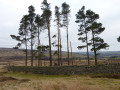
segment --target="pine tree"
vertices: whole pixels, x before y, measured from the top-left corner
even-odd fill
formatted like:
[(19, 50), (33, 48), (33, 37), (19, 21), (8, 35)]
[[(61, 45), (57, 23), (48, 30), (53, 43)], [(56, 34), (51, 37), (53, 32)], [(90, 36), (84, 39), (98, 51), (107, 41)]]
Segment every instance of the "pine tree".
[(106, 43), (104, 43), (104, 40), (98, 36), (98, 35), (102, 33), (105, 29), (104, 26), (103, 28), (101, 23), (97, 23), (97, 19), (99, 19), (99, 15), (94, 13), (93, 11), (89, 10), (87, 12), (87, 16), (89, 20), (89, 24), (90, 24), (88, 28), (86, 28), (92, 32), (92, 40), (91, 38), (92, 43), (92, 47), (91, 51), (94, 51), (95, 65), (99, 64), (97, 62), (97, 55), (99, 55), (98, 51), (102, 49), (105, 49), (110, 46)]
[[(40, 15), (36, 15), (35, 20), (35, 24), (36, 22), (37, 31), (36, 29), (38, 39), (38, 43), (37, 47), (41, 46), (40, 39), (40, 34), (42, 31), (44, 25), (44, 21), (42, 17)], [(37, 48), (38, 50), (38, 57), (37, 55), (38, 61), (38, 66), (40, 66), (41, 52), (41, 48)]]
[(55, 19), (57, 27), (58, 33), (58, 46), (57, 44), (58, 48), (58, 64), (60, 67), (60, 30), (61, 22), (60, 24), (61, 20), (61, 13), (59, 11), (59, 7), (57, 6), (55, 6)]
[(50, 66), (52, 66), (52, 57), (51, 44), (51, 37), (50, 28), (51, 24), (50, 26), (51, 22), (49, 21), (51, 21), (51, 17), (52, 13), (50, 9), (50, 4), (46, 1), (48, 0), (44, 0), (42, 3), (42, 8), (41, 8), (43, 11), (42, 18), (43, 18), (45, 22), (44, 21), (45, 27), (46, 27), (48, 31), (49, 43), (49, 48), (50, 62)]
[(69, 19), (70, 11), (70, 7), (65, 1), (62, 5), (62, 14), (63, 18), (62, 16), (63, 20), (63, 25), (66, 29), (67, 35), (67, 55), (68, 61), (68, 65), (70, 65), (69, 58), (69, 36), (68, 31)]
[(90, 43), (88, 43), (88, 34), (89, 30), (88, 32), (87, 28), (89, 25), (88, 21), (89, 23), (89, 21), (86, 14), (85, 7), (84, 5), (77, 13), (76, 16), (76, 21), (74, 22), (79, 23), (78, 27), (79, 25), (79, 31), (78, 29), (79, 33), (78, 32), (79, 37), (78, 40), (82, 41), (82, 42), (87, 44), (85, 45), (78, 46), (78, 50), (79, 49), (87, 48), (87, 53), (88, 65), (90, 65), (89, 56), (89, 52), (88, 45), (89, 47)]
[(11, 37), (19, 42), (16, 47), (17, 48), (18, 48), (22, 45), (20, 44), (24, 44), (26, 49), (25, 50), (26, 55), (25, 66), (27, 66), (27, 58), (28, 60), (27, 55), (27, 51), (28, 53), (27, 49), (28, 43), (27, 45), (28, 39), (27, 35), (28, 37), (28, 26), (29, 24), (28, 19), (28, 15), (24, 15), (20, 22), (20, 26), (18, 35), (20, 36), (11, 35)]
[(33, 66), (33, 55), (34, 57), (33, 53), (34, 55), (33, 50), (34, 52), (33, 47), (35, 42), (34, 41), (35, 36), (36, 32), (35, 21), (35, 14), (36, 16), (35, 11), (34, 5), (33, 7), (32, 5), (28, 7), (29, 11), (28, 9), (29, 15), (28, 14), (29, 23), (29, 27), (30, 37), (30, 41), (31, 45), (30, 43), (31, 49), (31, 66)]

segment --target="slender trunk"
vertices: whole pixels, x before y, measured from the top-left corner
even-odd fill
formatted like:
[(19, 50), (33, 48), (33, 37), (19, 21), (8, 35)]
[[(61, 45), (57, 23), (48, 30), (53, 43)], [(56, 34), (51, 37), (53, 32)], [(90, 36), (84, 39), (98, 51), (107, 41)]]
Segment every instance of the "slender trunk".
[(61, 32), (59, 33), (60, 39), (60, 55), (61, 67), (62, 65), (62, 50), (61, 39)]
[(33, 66), (33, 42), (31, 38), (31, 66)]
[(89, 55), (88, 44), (88, 40), (87, 31), (86, 33), (86, 40), (87, 52), (88, 64), (89, 66), (90, 64)]
[(97, 65), (97, 55), (95, 45), (95, 40), (93, 39), (95, 39), (93, 30), (92, 29), (92, 33), (93, 43), (94, 53), (95, 65)]
[[(38, 49), (38, 68), (40, 65), (40, 60), (41, 56), (40, 55), (40, 51)], [(38, 29), (38, 46), (40, 46), (40, 35), (39, 26)]]
[(48, 26), (47, 24), (48, 29), (48, 33), (49, 41), (49, 49), (50, 61), (50, 66), (52, 66), (52, 58), (51, 45), (51, 41), (50, 28), (50, 23), (48, 19)]
[(25, 41), (26, 53), (26, 57), (25, 66), (27, 66), (27, 38), (25, 33)]
[(70, 41), (71, 53), (71, 57), (72, 65), (73, 67), (73, 63), (72, 54), (72, 46)]
[(60, 53), (59, 55), (60, 49), (59, 51), (60, 47), (59, 49), (60, 45), (59, 47), (60, 38), (60, 36), (59, 32), (60, 34), (59, 27), (59, 23), (58, 26), (58, 64), (60, 67)]
[(33, 66), (33, 36), (32, 27), (32, 23), (31, 25), (31, 66)]
[(38, 29), (38, 47), (40, 44), (40, 35), (39, 26)]
[(86, 29), (86, 22), (85, 24), (86, 20), (84, 18), (84, 25), (86, 37), (86, 41), (87, 51), (87, 55), (88, 61), (88, 65), (90, 65), (89, 53), (88, 44), (88, 37)]
[(68, 61), (68, 65), (70, 65), (69, 56), (69, 44), (68, 33), (68, 24), (67, 27), (67, 51)]

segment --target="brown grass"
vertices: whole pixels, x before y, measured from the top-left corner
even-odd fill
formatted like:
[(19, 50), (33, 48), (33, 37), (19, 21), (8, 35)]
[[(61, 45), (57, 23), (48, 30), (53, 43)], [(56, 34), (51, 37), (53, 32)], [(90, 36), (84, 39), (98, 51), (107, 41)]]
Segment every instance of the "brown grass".
[[(11, 65), (20, 66), (24, 66), (25, 64), (25, 60), (12, 60), (10, 61), (6, 61), (2, 62), (1, 60), (0, 64), (0, 68), (2, 68), (2, 66)], [(120, 60), (98, 60), (98, 64), (107, 64), (116, 63), (120, 63)], [(87, 60), (75, 60), (73, 63), (73, 65), (78, 65), (76, 66), (83, 65), (87, 65), (88, 64)], [(42, 60), (42, 62), (41, 60), (42, 66), (49, 66), (49, 61), (45, 60), (46, 61)], [(34, 60), (34, 66), (38, 66), (38, 61), (36, 60)], [(68, 64), (68, 62), (64, 61), (63, 64), (63, 66), (67, 66)], [(31, 61), (29, 59), (27, 64), (28, 64), (29, 67), (31, 65)], [(90, 63), (90, 65), (94, 65), (94, 60), (91, 60)], [(57, 61), (53, 61), (53, 65), (56, 65), (54, 64), (58, 62)], [(72, 65), (72, 62), (70, 62), (70, 65)]]
[[(9, 72), (7, 73), (3, 73), (2, 77), (1, 75), (0, 77), (8, 80), (4, 81), (5, 82), (0, 82), (0, 90), (119, 90), (120, 88), (120, 80), (118, 79), (99, 78), (98, 77), (94, 78), (92, 78), (89, 76), (80, 76), (76, 75), (68, 76), (55, 76), (39, 75), (30, 74), (20, 73), (15, 73)], [(17, 80), (13, 80), (6, 77), (16, 78), (15, 79)]]
[(4, 90), (9, 90), (7, 89), (12, 90), (104, 90), (102, 89), (101, 88), (97, 86), (95, 86), (91, 85), (93, 86), (85, 85), (82, 84), (78, 81), (71, 82), (59, 80), (58, 81), (54, 81), (50, 80), (51, 81), (45, 80), (40, 81), (36, 80), (32, 80), (34, 81), (21, 83), (20, 83), (16, 81), (10, 81), (2, 83), (0, 83), (0, 88), (2, 88)]
[[(25, 60), (6, 60), (2, 59), (4, 60), (0, 60), (0, 76), (3, 80), (3, 76), (5, 80), (6, 79), (6, 81), (2, 82), (0, 82), (0, 90), (120, 90), (120, 79), (109, 79), (106, 77), (102, 78), (104, 77), (99, 78), (99, 77), (92, 78), (88, 76), (70, 76), (66, 77), (60, 76), (62, 77), (40, 76), (35, 75), (27, 76), (22, 75), (24, 74), (18, 73), (19, 74), (11, 73), (13, 74), (8, 73), (4, 73), (2, 72), (7, 72), (1, 69), (2, 68), (7, 65), (11, 65), (24, 66), (25, 64)], [(16, 51), (11, 52), (13, 53), (9, 52), (6, 53), (2, 52), (1, 51), (0, 56), (4, 57), (11, 56), (24, 56), (24, 53), (21, 51), (22, 52)], [(112, 63), (116, 63), (120, 62), (120, 60), (99, 60), (98, 62), (99, 64)], [(74, 65), (87, 65), (87, 60), (75, 60), (74, 63)], [(42, 61), (42, 66), (49, 66), (49, 61)], [(35, 66), (39, 65), (36, 63), (39, 61), (35, 60), (34, 62), (34, 66)], [(10, 79), (10, 78), (5, 78), (8, 77), (14, 78), (17, 80), (7, 80)], [(94, 65), (94, 60), (91, 60), (91, 65)], [(29, 67), (31, 63), (29, 59), (28, 61), (28, 65)], [(67, 62), (63, 62), (63, 65), (67, 65)], [(58, 61), (53, 61), (53, 66), (55, 62), (56, 64), (57, 62)]]
[(48, 86), (49, 88), (49, 90), (101, 90), (100, 87), (92, 86), (88, 86), (84, 85), (79, 82), (69, 82), (69, 83), (65, 81), (60, 81), (57, 83), (53, 81), (46, 81), (48, 82), (44, 81), (42, 86), (41, 89), (42, 90), (48, 90)]

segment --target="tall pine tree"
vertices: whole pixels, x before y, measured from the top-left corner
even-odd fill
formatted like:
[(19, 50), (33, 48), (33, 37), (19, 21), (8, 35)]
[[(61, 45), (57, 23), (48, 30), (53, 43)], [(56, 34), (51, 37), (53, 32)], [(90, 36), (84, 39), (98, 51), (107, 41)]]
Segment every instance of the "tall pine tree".
[(35, 42), (34, 41), (36, 31), (35, 20), (35, 14), (36, 16), (35, 11), (34, 5), (33, 7), (32, 5), (27, 8), (29, 9), (28, 12), (29, 12), (28, 16), (29, 22), (29, 27), (30, 37), (30, 41), (31, 45), (30, 43), (31, 49), (31, 66), (33, 66), (33, 58), (34, 57), (33, 53), (34, 55), (33, 50), (34, 52), (33, 47)]
[(58, 64), (60, 67), (60, 32), (61, 20), (61, 14), (59, 10), (59, 7), (57, 6), (55, 6), (55, 21), (57, 26), (58, 34), (58, 46), (57, 44), (58, 48)]
[(76, 17), (76, 21), (74, 22), (79, 23), (78, 27), (79, 25), (79, 31), (78, 29), (79, 33), (78, 32), (79, 37), (78, 40), (82, 41), (82, 42), (87, 44), (85, 45), (78, 46), (78, 50), (79, 49), (87, 48), (87, 53), (88, 65), (90, 65), (89, 56), (89, 52), (88, 45), (89, 47), (90, 43), (88, 43), (88, 32), (87, 28), (89, 25), (88, 21), (89, 23), (89, 21), (86, 15), (85, 6), (84, 6), (77, 12)]
[(42, 55), (41, 52), (41, 48), (38, 48), (39, 47), (41, 46), (40, 37), (40, 35), (43, 29), (44, 24), (44, 20), (43, 19), (40, 15), (36, 15), (35, 20), (35, 24), (36, 22), (37, 31), (36, 29), (37, 34), (38, 46), (37, 44), (38, 53), (37, 52), (38, 56), (37, 54), (38, 62), (38, 66), (40, 66), (40, 62), (41, 56)]
[(70, 11), (70, 7), (65, 1), (62, 5), (62, 14), (63, 18), (62, 16), (63, 20), (63, 25), (66, 29), (67, 35), (67, 53), (68, 65), (70, 65), (69, 56), (69, 38), (68, 29), (69, 21)]
[(93, 11), (89, 10), (87, 12), (87, 16), (89, 20), (89, 24), (90, 24), (88, 28), (86, 28), (92, 32), (92, 37), (91, 41), (92, 43), (92, 47), (91, 51), (94, 51), (95, 65), (99, 64), (98, 63), (97, 59), (97, 55), (99, 55), (98, 51), (102, 49), (105, 49), (110, 46), (106, 43), (105, 43), (103, 39), (99, 37), (99, 33), (100, 35), (105, 29), (106, 28), (102, 27), (102, 24), (97, 22), (97, 19), (99, 19), (99, 15), (94, 13)]
[(27, 51), (28, 43), (28, 39), (29, 41), (28, 34), (28, 26), (29, 24), (28, 19), (28, 15), (24, 15), (20, 22), (20, 27), (18, 32), (18, 36), (12, 35), (11, 36), (11, 37), (19, 42), (16, 47), (17, 48), (19, 48), (23, 43), (25, 46), (25, 51), (26, 57), (25, 62), (25, 66), (27, 66), (27, 60), (28, 60), (27, 56), (28, 50)]
[(42, 8), (40, 8), (44, 11), (43, 12), (42, 16), (45, 22), (44, 21), (45, 27), (46, 27), (48, 31), (49, 43), (49, 48), (50, 62), (50, 66), (52, 66), (52, 57), (51, 44), (51, 34), (50, 30), (51, 22), (51, 17), (52, 13), (50, 9), (50, 4), (46, 1), (48, 0), (44, 0), (42, 3)]

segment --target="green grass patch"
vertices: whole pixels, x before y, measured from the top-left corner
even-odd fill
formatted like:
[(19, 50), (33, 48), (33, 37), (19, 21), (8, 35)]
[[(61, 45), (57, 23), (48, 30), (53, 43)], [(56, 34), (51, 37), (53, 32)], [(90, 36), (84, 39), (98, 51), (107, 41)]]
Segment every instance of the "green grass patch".
[(71, 75), (42, 75), (29, 73), (17, 72), (7, 72), (7, 73), (3, 75), (8, 76), (18, 77), (27, 78), (38, 79), (43, 78), (41, 79), (46, 78), (60, 78), (67, 77), (71, 77)]
[(120, 73), (112, 73), (114, 74), (108, 73), (110, 74), (93, 74), (89, 76), (92, 78), (111, 78), (116, 79), (120, 79)]

